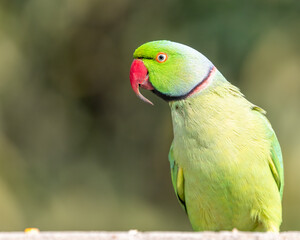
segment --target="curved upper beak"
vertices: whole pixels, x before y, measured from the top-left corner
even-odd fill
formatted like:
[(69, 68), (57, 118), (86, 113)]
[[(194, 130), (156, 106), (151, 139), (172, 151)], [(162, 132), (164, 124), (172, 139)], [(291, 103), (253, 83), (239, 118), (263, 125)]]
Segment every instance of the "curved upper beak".
[(149, 78), (148, 71), (144, 64), (142, 60), (138, 59), (135, 59), (132, 63), (130, 70), (130, 80), (131, 86), (133, 90), (139, 98), (148, 103), (152, 105), (154, 104), (146, 98), (140, 93), (139, 88), (140, 87), (141, 87), (148, 90), (154, 90), (154, 88), (150, 82), (149, 83)]

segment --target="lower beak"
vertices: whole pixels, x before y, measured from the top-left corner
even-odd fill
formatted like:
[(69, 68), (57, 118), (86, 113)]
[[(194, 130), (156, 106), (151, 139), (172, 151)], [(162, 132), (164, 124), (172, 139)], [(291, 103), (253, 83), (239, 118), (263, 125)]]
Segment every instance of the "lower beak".
[(130, 70), (130, 82), (133, 90), (139, 98), (148, 103), (152, 105), (154, 104), (146, 98), (140, 93), (139, 88), (140, 87), (141, 87), (148, 90), (154, 90), (154, 88), (150, 82), (149, 79), (148, 71), (144, 64), (142, 60), (138, 59), (135, 59), (132, 63)]

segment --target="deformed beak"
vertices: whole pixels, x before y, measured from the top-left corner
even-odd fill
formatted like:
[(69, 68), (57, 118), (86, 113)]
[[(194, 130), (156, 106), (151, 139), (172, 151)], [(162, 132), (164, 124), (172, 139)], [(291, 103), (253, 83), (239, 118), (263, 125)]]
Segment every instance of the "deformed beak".
[(148, 103), (152, 105), (154, 104), (146, 98), (140, 93), (139, 88), (140, 87), (141, 87), (148, 90), (154, 90), (154, 88), (150, 82), (149, 83), (149, 78), (148, 71), (144, 64), (142, 60), (138, 59), (135, 59), (132, 63), (130, 70), (130, 82), (133, 90), (139, 98)]

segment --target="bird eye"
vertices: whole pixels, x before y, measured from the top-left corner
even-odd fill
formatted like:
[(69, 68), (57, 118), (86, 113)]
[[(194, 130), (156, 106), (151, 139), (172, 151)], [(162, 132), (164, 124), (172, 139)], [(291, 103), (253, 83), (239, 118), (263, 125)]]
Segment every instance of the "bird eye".
[(156, 61), (159, 61), (157, 62), (162, 63), (166, 61), (168, 57), (166, 53), (158, 53), (156, 57)]

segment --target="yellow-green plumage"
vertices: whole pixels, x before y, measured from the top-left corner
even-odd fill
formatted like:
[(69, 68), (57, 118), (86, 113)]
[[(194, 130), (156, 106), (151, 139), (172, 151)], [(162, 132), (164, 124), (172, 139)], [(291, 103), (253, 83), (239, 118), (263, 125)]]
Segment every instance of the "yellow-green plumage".
[[(248, 102), (233, 85), (222, 80), (212, 88), (195, 97), (180, 101), (170, 103), (174, 132), (174, 138), (171, 150), (170, 161), (182, 168), (184, 177), (179, 179), (184, 182), (184, 188), (176, 190), (180, 197), (184, 191), (184, 203), (194, 230), (231, 230), (235, 228), (242, 230), (261, 230), (278, 231), (281, 221), (281, 201), (279, 190), (282, 183), (278, 186), (273, 175), (279, 176), (273, 163), (271, 151), (274, 139), (277, 141), (275, 135), (261, 109)], [(173, 167), (173, 175), (178, 173)]]
[[(231, 84), (216, 70), (209, 85), (198, 93), (184, 99), (172, 100), (169, 103), (171, 109), (174, 135), (174, 139), (170, 151), (169, 156), (173, 186), (177, 197), (187, 213), (194, 230), (199, 231), (210, 230), (214, 231), (235, 229), (247, 231), (278, 231), (282, 220), (281, 202), (283, 187), (283, 169), (281, 151), (277, 138), (269, 122), (266, 118), (264, 110), (247, 101), (237, 88)], [(151, 63), (145, 63), (149, 72), (153, 71), (157, 74), (158, 70), (151, 67)], [(174, 97), (176, 93), (163, 91), (163, 94)], [(164, 48), (165, 41), (157, 51), (169, 51)], [(155, 88), (156, 79), (152, 79), (150, 74), (150, 80)], [(173, 50), (180, 51), (180, 46), (176, 45)]]

